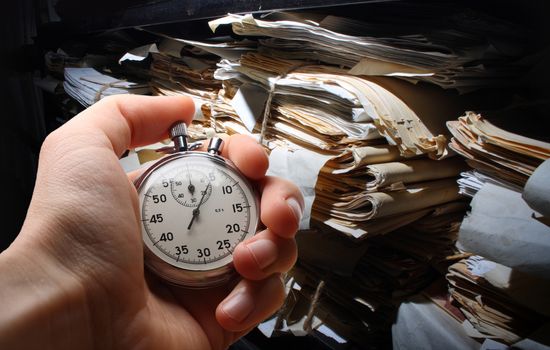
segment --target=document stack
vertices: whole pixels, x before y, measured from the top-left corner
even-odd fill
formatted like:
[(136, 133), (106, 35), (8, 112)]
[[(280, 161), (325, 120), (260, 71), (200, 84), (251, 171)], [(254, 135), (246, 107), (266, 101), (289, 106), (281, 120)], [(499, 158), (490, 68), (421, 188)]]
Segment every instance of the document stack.
[[(275, 13), (258, 20), (251, 15), (232, 15), (211, 22), (210, 26), (214, 30), (221, 24), (231, 24), (234, 32), (244, 36), (269, 37), (261, 40), (261, 52), (277, 58), (320, 61), (328, 64), (345, 68), (353, 75), (393, 76), (414, 82), (425, 81), (446, 88), (458, 89), (464, 92), (483, 87), (494, 86), (502, 87), (515, 83), (511, 80), (525, 70), (526, 62), (522, 60), (526, 53), (526, 33), (521, 27), (471, 11), (457, 10), (455, 6), (450, 4), (435, 5), (431, 4), (399, 4), (403, 14), (397, 18), (408, 18), (395, 23), (396, 15), (382, 4), (379, 10), (370, 15), (372, 23), (334, 16), (311, 16), (295, 13)], [(370, 17), (367, 12), (364, 17)]]
[[(261, 36), (257, 52), (248, 52), (237, 60), (221, 59), (214, 76), (224, 82), (217, 101), (208, 115), (219, 129), (225, 132), (255, 134), (270, 149), (270, 174), (287, 177), (300, 186), (306, 198), (306, 211), (300, 227), (305, 230), (298, 234), (300, 260), (292, 275), (293, 298), (271, 326), (263, 325), (266, 335), (278, 331), (302, 332), (323, 326), (340, 336), (360, 344), (387, 343), (391, 321), (400, 302), (430, 284), (438, 274), (445, 274), (449, 264), (464, 257), (454, 246), (467, 203), (458, 193), (457, 176), (467, 169), (465, 162), (448, 149), (449, 134), (445, 126), (446, 119), (465, 110), (468, 100), (451, 87), (465, 91), (479, 88), (492, 82), (473, 79), (475, 69), (486, 69), (467, 65), (468, 60), (482, 59), (483, 55), (474, 57), (465, 51), (447, 47), (447, 54), (439, 53), (404, 37), (392, 44), (386, 39), (347, 36), (304, 19), (275, 21), (233, 15), (211, 22), (211, 28), (230, 23), (235, 33), (248, 36)], [(361, 67), (371, 67), (373, 71), (357, 71)]]
[[(468, 163), (474, 170), (464, 173), (459, 182), (463, 193), (473, 197), (470, 211), (465, 217), (460, 227), (458, 245), (462, 250), (479, 255), (460, 262), (450, 267), (447, 277), (451, 294), (472, 326), (470, 330), (471, 336), (478, 338), (490, 338), (511, 346), (525, 337), (533, 338), (534, 334), (549, 318), (547, 297), (550, 278), (550, 260), (548, 254), (550, 243), (550, 160), (550, 143), (544, 142), (507, 131), (494, 124), (506, 124), (506, 119), (496, 119), (492, 122), (474, 112), (468, 112), (457, 121), (448, 122), (449, 129), (452, 133), (451, 148), (466, 158)], [(524, 123), (533, 130), (538, 128), (537, 124)]]
[(122, 94), (149, 94), (150, 90), (148, 84), (139, 82), (129, 81), (124, 78), (116, 78), (110, 75), (102, 73), (92, 68), (65, 68), (64, 81), (63, 86), (67, 94), (84, 106), (87, 107), (107, 96)]
[(447, 278), (449, 282), (450, 293), (453, 299), (457, 301), (461, 311), (466, 317), (466, 329), (471, 337), (481, 339), (488, 338), (518, 348), (536, 348), (533, 341), (523, 339), (534, 335), (547, 321), (550, 314), (550, 308), (547, 299), (550, 292), (550, 284), (549, 280), (542, 279), (513, 270), (508, 267), (487, 260), (480, 256), (473, 256), (450, 266)]
[(463, 179), (459, 182), (462, 193), (473, 196), (483, 183), (490, 182), (513, 189), (521, 190), (536, 168), (546, 159), (550, 158), (550, 143), (540, 141), (509, 132), (496, 126), (479, 114), (472, 112), (468, 112), (456, 121), (450, 121), (446, 124), (453, 136), (451, 140), (450, 147), (465, 158), (467, 162), (474, 170), (464, 174)]
[(202, 119), (201, 114), (201, 108), (203, 104), (210, 103), (214, 100), (221, 86), (220, 82), (213, 78), (213, 73), (216, 68), (216, 64), (219, 58), (197, 47), (190, 45), (183, 41), (169, 38), (165, 38), (160, 42), (158, 52), (152, 52), (153, 61), (150, 68), (152, 77), (151, 84), (154, 95), (185, 95), (193, 98), (196, 108), (195, 119)]

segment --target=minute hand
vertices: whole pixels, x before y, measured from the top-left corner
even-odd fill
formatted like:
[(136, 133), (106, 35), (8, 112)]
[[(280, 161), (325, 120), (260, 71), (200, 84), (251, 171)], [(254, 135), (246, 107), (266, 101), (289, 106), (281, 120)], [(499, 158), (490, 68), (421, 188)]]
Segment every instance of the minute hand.
[(190, 230), (195, 219), (200, 213), (200, 206), (201, 206), (208, 191), (208, 189), (211, 185), (209, 182), (207, 186), (205, 189), (202, 194), (201, 200), (200, 200), (198, 205), (197, 208), (194, 209), (192, 213), (192, 218), (189, 224), (187, 229)]

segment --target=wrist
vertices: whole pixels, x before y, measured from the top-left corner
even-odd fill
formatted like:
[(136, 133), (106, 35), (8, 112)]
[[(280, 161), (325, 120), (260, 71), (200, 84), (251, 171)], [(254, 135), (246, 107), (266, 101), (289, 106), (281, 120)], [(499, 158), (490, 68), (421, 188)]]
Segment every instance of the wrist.
[(81, 281), (53, 258), (32, 246), (25, 244), (14, 244), (0, 255), (0, 299), (2, 303), (0, 317), (0, 348), (50, 348), (61, 349), (78, 348), (82, 349), (90, 347), (92, 337), (90, 323), (90, 312), (86, 300), (86, 292)]

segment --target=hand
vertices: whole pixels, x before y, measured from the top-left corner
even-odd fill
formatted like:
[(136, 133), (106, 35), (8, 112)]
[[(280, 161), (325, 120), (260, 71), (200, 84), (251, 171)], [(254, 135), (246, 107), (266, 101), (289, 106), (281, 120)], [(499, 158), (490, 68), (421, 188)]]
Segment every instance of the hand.
[(126, 149), (155, 142), (167, 137), (167, 130), (177, 120), (191, 120), (194, 110), (191, 99), (183, 97), (118, 96), (105, 99), (84, 111), (47, 137), (42, 148), (34, 193), (23, 228), (18, 238), (0, 257), (0, 348), (99, 348), (218, 349), (225, 348), (279, 308), (284, 298), (284, 290), (279, 274), (290, 269), (296, 259), (296, 247), (293, 237), (297, 229), (304, 201), (296, 186), (277, 178), (265, 176), (268, 160), (264, 150), (251, 138), (240, 135), (227, 138), (222, 155), (229, 158), (250, 179), (257, 182), (262, 193), (261, 218), (267, 229), (237, 246), (234, 252), (234, 265), (243, 279), (235, 285), (203, 290), (188, 290), (169, 285), (144, 270), (137, 193), (131, 180), (119, 165), (119, 157)]

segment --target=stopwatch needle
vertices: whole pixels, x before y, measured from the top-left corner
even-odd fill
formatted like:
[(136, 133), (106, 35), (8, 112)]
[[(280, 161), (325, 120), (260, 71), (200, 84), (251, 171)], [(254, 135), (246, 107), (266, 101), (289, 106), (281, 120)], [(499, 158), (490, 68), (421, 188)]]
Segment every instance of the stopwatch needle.
[(191, 194), (193, 194), (195, 190), (195, 188), (191, 181), (191, 175), (189, 169), (189, 167), (187, 167), (188, 178), (189, 182), (188, 189)]
[(190, 230), (195, 219), (200, 213), (200, 206), (201, 206), (208, 191), (209, 186), (211, 186), (211, 184), (209, 182), (208, 184), (203, 192), (199, 203), (197, 207), (192, 212), (192, 217), (187, 229)]

